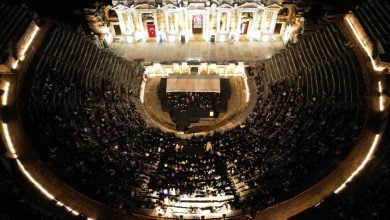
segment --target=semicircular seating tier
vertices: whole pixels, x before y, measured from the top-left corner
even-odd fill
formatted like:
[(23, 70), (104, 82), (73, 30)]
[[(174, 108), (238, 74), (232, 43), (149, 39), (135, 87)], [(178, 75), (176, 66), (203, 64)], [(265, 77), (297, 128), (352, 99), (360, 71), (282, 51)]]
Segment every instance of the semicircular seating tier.
[[(142, 68), (141, 63), (125, 61), (97, 47), (84, 36), (75, 33), (64, 27), (52, 27), (28, 68), (23, 93), (24, 121), (28, 137), (43, 162), (60, 178), (75, 189), (94, 199), (114, 208), (127, 212), (142, 209), (151, 209), (164, 203), (167, 198), (184, 206), (176, 211), (178, 216), (190, 209), (182, 195), (224, 195), (228, 198), (221, 203), (219, 208), (228, 206), (235, 210), (253, 211), (267, 207), (296, 195), (325, 177), (349, 152), (358, 138), (364, 122), (365, 104), (364, 100), (365, 84), (362, 70), (356, 56), (336, 24), (329, 23), (320, 31), (302, 36), (296, 44), (290, 46), (270, 59), (254, 65), (248, 78), (257, 85), (257, 99), (253, 111), (243, 124), (229, 131), (208, 136), (183, 140), (171, 134), (167, 134), (145, 123), (133, 102), (139, 87)], [(214, 149), (209, 153), (172, 154), (172, 149), (182, 145), (186, 148), (202, 149), (209, 141)], [(212, 210), (212, 206), (203, 208)]]

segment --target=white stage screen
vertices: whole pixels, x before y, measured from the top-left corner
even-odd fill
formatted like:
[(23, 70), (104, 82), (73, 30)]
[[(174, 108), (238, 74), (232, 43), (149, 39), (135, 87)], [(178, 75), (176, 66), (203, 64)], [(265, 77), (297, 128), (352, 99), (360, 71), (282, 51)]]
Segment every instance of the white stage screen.
[(220, 93), (220, 79), (218, 78), (169, 78), (168, 77), (167, 82), (166, 92), (215, 92)]

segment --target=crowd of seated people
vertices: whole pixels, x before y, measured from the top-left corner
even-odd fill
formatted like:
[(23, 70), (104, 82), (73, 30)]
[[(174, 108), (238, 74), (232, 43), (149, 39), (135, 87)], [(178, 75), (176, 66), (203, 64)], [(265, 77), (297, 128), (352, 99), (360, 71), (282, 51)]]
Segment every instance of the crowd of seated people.
[(281, 82), (270, 86), (268, 98), (264, 98), (264, 93), (260, 92), (257, 105), (247, 121), (240, 126), (240, 128), (223, 135), (219, 134), (214, 135), (214, 150), (222, 154), (227, 162), (228, 170), (237, 186), (237, 190), (244, 201), (243, 206), (249, 209), (260, 209), (288, 198), (310, 186), (325, 176), (336, 166), (337, 162), (343, 159), (352, 147), (354, 142), (358, 139), (360, 130), (363, 124), (363, 118), (364, 107), (361, 103), (354, 109), (342, 108), (338, 109), (330, 97), (327, 104), (322, 104), (318, 107), (312, 103), (307, 103), (305, 98), (300, 89), (287, 82)]
[(175, 111), (198, 110), (203, 110), (207, 111), (212, 110), (215, 108), (216, 101), (217, 103), (220, 98), (219, 93), (209, 92), (170, 92), (166, 94), (166, 98), (168, 103), (172, 108)]
[[(162, 197), (169, 196), (179, 196), (185, 194), (188, 196), (196, 197), (197, 195), (210, 196), (224, 195), (227, 194), (234, 195), (230, 182), (227, 176), (226, 167), (222, 158), (212, 153), (203, 151), (193, 153), (183, 152), (183, 145), (178, 145), (175, 152), (173, 148), (168, 151), (162, 156), (158, 170), (150, 185), (150, 188), (157, 192), (156, 194)], [(192, 145), (185, 148), (196, 146)]]
[(75, 33), (65, 27), (59, 25), (50, 29), (43, 42), (45, 42), (35, 56), (31, 65), (34, 69), (30, 68), (31, 77), (46, 80), (40, 80), (38, 84), (32, 84), (34, 91), (32, 95), (36, 95), (45, 100), (46, 104), (71, 103), (75, 103), (81, 105), (88, 103), (93, 103), (104, 104), (103, 101), (118, 102), (128, 103), (132, 96), (137, 96), (139, 90), (142, 67), (139, 62), (130, 62), (119, 58), (106, 51), (99, 48), (83, 36)]
[[(236, 129), (223, 134), (218, 133), (202, 140), (204, 145), (207, 140), (211, 141), (217, 154), (210, 155), (215, 160), (222, 157), (228, 167), (228, 174), (245, 184), (237, 190), (244, 201), (246, 191), (250, 190), (249, 200), (264, 207), (291, 195), (290, 192), (299, 192), (325, 176), (330, 169), (320, 170), (334, 166), (337, 160), (341, 160), (352, 146), (361, 125), (360, 113), (357, 109), (346, 111), (342, 114), (331, 106), (318, 108), (305, 108), (301, 94), (284, 83), (280, 83), (271, 87), (271, 92), (275, 93), (268, 99), (259, 99), (258, 107), (265, 109), (256, 111), (246, 122)], [(145, 203), (141, 203), (135, 198), (149, 188), (156, 190), (154, 186), (148, 185), (151, 176), (158, 174), (168, 174), (169, 169), (158, 170), (156, 166), (164, 164), (160, 158), (168, 148), (172, 149), (178, 141), (177, 138), (148, 127), (137, 114), (135, 108), (128, 106), (113, 106), (67, 109), (68, 113), (60, 109), (35, 109), (35, 123), (39, 121), (43, 128), (51, 128), (46, 131), (47, 138), (53, 140), (52, 144), (46, 144), (47, 162), (54, 171), (77, 189), (92, 197), (107, 203), (118, 209), (131, 210), (133, 202), (140, 204), (151, 205)], [(298, 182), (308, 176), (316, 177), (305, 185)], [(200, 140), (190, 140), (189, 145), (194, 145)], [(184, 173), (184, 181), (190, 173)], [(181, 183), (190, 186), (189, 182), (185, 181)], [(258, 195), (253, 192), (260, 188)], [(294, 190), (294, 186), (301, 187)], [(132, 197), (134, 201), (129, 201)], [(260, 203), (262, 197), (264, 201)]]
[[(257, 99), (251, 115), (239, 126), (223, 133), (217, 132), (204, 137), (194, 137), (186, 142), (186, 147), (205, 146), (209, 142), (213, 148), (200, 159), (193, 155), (182, 152), (171, 152), (182, 140), (172, 134), (165, 133), (145, 123), (132, 102), (132, 92), (122, 81), (122, 76), (131, 81), (131, 77), (124, 74), (120, 77), (116, 73), (100, 75), (96, 72), (86, 70), (84, 64), (74, 61), (65, 64), (63, 60), (70, 57), (57, 58), (62, 55), (69, 49), (63, 45), (61, 48), (52, 46), (58, 50), (56, 56), (48, 56), (41, 50), (33, 60), (27, 71), (28, 76), (24, 84), (23, 107), (24, 123), (33, 147), (44, 162), (57, 176), (76, 189), (92, 198), (124, 212), (132, 212), (136, 208), (154, 208), (154, 204), (147, 195), (149, 191), (164, 191), (174, 187), (176, 194), (184, 192), (190, 193), (202, 191), (206, 194), (208, 186), (216, 187), (217, 192), (222, 193), (229, 184), (240, 199), (241, 204), (234, 207), (252, 211), (269, 206), (297, 194), (326, 176), (337, 163), (344, 158), (358, 138), (363, 122), (365, 105), (361, 93), (364, 89), (361, 83), (362, 73), (358, 66), (353, 67), (355, 71), (345, 69), (338, 65), (336, 69), (330, 68), (337, 62), (354, 62), (355, 58), (350, 54), (340, 61), (337, 57), (325, 61), (330, 65), (320, 65), (324, 72), (331, 69), (327, 74), (319, 76), (315, 66), (308, 67), (304, 66), (295, 73), (270, 83), (267, 69), (269, 65), (260, 64), (255, 67), (248, 80), (254, 80), (257, 86)], [(137, 65), (131, 66), (124, 64), (120, 68), (122, 73), (137, 71)], [(195, 174), (208, 184), (195, 186), (192, 178)], [(316, 76), (331, 78), (326, 85), (316, 83)], [(115, 60), (110, 53), (101, 58), (101, 63), (110, 63), (106, 60)], [(177, 166), (187, 160), (193, 162), (181, 164), (182, 169), (191, 171), (176, 173)], [(195, 168), (201, 166), (207, 166), (216, 172), (208, 173), (208, 169)], [(338, 93), (341, 86), (351, 96)], [(346, 73), (349, 77), (332, 77)], [(197, 174), (190, 170), (193, 163)], [(61, 69), (61, 64), (68, 69)], [(346, 56), (342, 52), (339, 56)]]
[[(149, 178), (155, 171), (155, 165), (158, 161), (159, 153), (164, 151), (169, 141), (169, 136), (144, 129), (146, 125), (140, 120), (133, 120), (135, 110), (133, 106), (106, 106), (100, 107), (92, 106), (84, 108), (72, 108), (62, 109), (54, 107), (40, 112), (45, 116), (36, 116), (35, 120), (40, 121), (39, 126), (43, 128), (48, 128), (45, 135), (33, 134), (41, 136), (47, 149), (41, 149), (49, 154), (42, 158), (55, 173), (75, 188), (93, 198), (111, 205), (121, 210), (132, 210), (135, 204), (148, 206), (136, 199), (136, 195), (141, 195), (146, 188)], [(160, 142), (164, 138), (165, 142)]]
[(333, 23), (325, 23), (323, 28), (319, 28), (316, 32), (300, 35), (299, 43), (292, 45), (275, 55), (264, 63), (264, 71), (268, 74), (264, 74), (264, 79), (266, 84), (277, 82), (288, 79), (293, 75), (298, 77), (298, 85), (302, 90), (303, 95), (307, 98), (313, 99), (307, 101), (319, 101), (326, 100), (330, 96), (337, 100), (335, 101), (349, 105), (353, 105), (360, 100), (365, 88), (364, 78), (359, 75), (362, 71), (359, 63), (352, 49), (346, 46), (348, 43), (340, 29)]
[[(222, 158), (210, 152), (189, 153), (182, 152), (180, 148), (179, 152), (167, 151), (160, 161), (160, 165), (155, 177), (153, 177), (149, 186), (151, 191), (153, 192), (152, 196), (156, 197), (158, 196), (161, 206), (171, 205), (177, 207), (187, 207), (189, 209), (183, 212), (187, 213), (195, 213), (200, 210), (204, 211), (208, 210), (212, 213), (217, 213), (227, 209), (238, 209), (235, 192), (231, 182), (227, 175), (226, 166)], [(199, 206), (198, 198), (205, 198), (200, 200), (201, 206)], [(218, 203), (211, 203), (214, 201), (218, 201)]]

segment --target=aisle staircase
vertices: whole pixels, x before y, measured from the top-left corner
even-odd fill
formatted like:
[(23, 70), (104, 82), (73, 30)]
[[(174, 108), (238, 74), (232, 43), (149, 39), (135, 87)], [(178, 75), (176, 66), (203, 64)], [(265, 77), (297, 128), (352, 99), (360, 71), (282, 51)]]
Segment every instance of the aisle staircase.
[[(221, 218), (225, 214), (232, 213), (232, 204), (235, 200), (236, 190), (229, 177), (225, 175), (220, 175), (226, 184), (219, 186), (213, 186), (213, 184), (202, 186), (190, 194), (186, 194), (177, 190), (181, 187), (173, 189), (167, 183), (171, 180), (162, 174), (163, 166), (170, 167), (172, 161), (168, 160), (165, 161), (163, 156), (159, 164), (152, 165), (153, 167), (153, 173), (150, 173), (149, 177), (154, 175), (155, 179), (151, 178), (147, 178), (148, 183), (148, 187), (142, 189), (142, 193), (144, 193), (148, 200), (161, 205), (159, 208), (158, 208), (163, 216), (172, 217), (199, 218), (202, 216), (206, 216), (216, 218)], [(192, 151), (178, 153), (173, 151), (168, 151), (165, 156), (169, 155), (168, 158), (173, 158), (175, 153), (178, 154), (178, 160), (193, 160), (191, 164), (188, 164), (189, 167), (198, 168), (204, 164), (196, 162), (197, 160), (195, 156), (194, 159), (188, 159), (188, 155), (193, 155), (194, 155)], [(221, 162), (220, 166), (216, 166), (214, 172), (218, 173), (222, 172), (227, 173), (224, 161), (219, 161)], [(188, 181), (203, 182), (212, 180), (197, 179), (193, 176), (187, 176)], [(159, 187), (166, 190), (162, 195), (156, 184), (158, 181), (166, 183)], [(216, 155), (210, 154), (208, 157), (219, 160)], [(189, 168), (185, 165), (183, 164), (183, 169)], [(179, 156), (181, 154), (187, 156), (183, 157)], [(234, 213), (241, 211), (239, 210), (235, 210)], [(160, 170), (160, 175), (156, 174)]]

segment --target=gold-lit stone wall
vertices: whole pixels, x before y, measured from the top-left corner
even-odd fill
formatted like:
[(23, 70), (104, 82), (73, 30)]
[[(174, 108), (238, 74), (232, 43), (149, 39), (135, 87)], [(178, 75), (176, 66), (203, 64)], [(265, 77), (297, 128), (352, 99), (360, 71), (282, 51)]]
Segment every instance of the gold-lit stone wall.
[(231, 13), (230, 29), (231, 31), (235, 31), (237, 28), (237, 24), (239, 11), (237, 10), (233, 10), (232, 15)]
[(210, 31), (212, 34), (216, 34), (215, 33), (217, 29), (217, 13), (219, 12), (215, 11), (212, 11), (210, 14)]
[[(142, 13), (151, 13), (153, 18), (147, 19), (154, 24), (156, 29), (156, 41), (161, 37), (162, 41), (167, 41), (176, 42), (180, 39), (179, 36), (184, 36), (187, 40), (196, 34), (193, 39), (209, 41), (211, 36), (215, 35), (217, 41), (239, 40), (243, 39), (260, 41), (262, 39), (267, 39), (277, 40), (281, 38), (286, 28), (287, 22), (290, 26), (294, 26), (295, 10), (286, 9), (289, 11), (288, 16), (278, 16), (278, 12), (285, 6), (275, 4), (265, 6), (258, 2), (249, 2), (239, 5), (231, 5), (223, 4), (219, 6), (214, 4), (205, 7), (199, 3), (195, 4), (181, 5), (164, 4), (160, 6), (151, 4), (145, 4), (125, 5), (117, 4), (113, 6), (106, 6), (103, 11), (103, 15), (97, 19), (88, 19), (90, 24), (91, 30), (97, 33), (104, 33), (102, 26), (108, 26), (109, 33), (108, 34), (117, 40), (125, 42), (145, 41), (151, 37), (145, 22), (142, 17)], [(203, 28), (201, 32), (198, 30), (193, 34), (192, 21), (194, 15), (203, 15)], [(244, 33), (240, 33), (240, 28), (243, 21), (242, 12), (250, 13), (248, 30)], [(222, 30), (218, 30), (219, 22), (223, 17), (226, 29)], [(126, 27), (129, 27), (127, 21), (134, 25), (134, 30), (129, 31)], [(275, 23), (278, 23), (278, 31), (280, 27), (280, 32), (275, 32)], [(176, 33), (167, 31), (174, 27)], [(123, 19), (122, 13), (127, 13), (126, 19)], [(120, 34), (114, 34), (115, 30), (119, 33), (118, 28), (120, 28)], [(170, 13), (174, 13), (173, 19), (169, 16)], [(268, 35), (267, 38), (262, 38), (263, 35)], [(117, 14), (117, 18), (112, 16)], [(166, 23), (169, 19), (169, 24)]]
[(180, 11), (179, 14), (179, 30), (182, 30), (181, 32), (183, 32), (180, 34), (183, 34), (184, 31), (183, 30), (185, 30), (186, 29), (185, 22), (186, 20), (184, 11)]
[(157, 16), (158, 30), (161, 32), (167, 32), (167, 26), (165, 18), (165, 15), (163, 11), (161, 10), (157, 10)]
[(138, 32), (143, 30), (143, 27), (141, 26), (142, 22), (139, 19), (138, 13), (137, 13), (134, 11), (132, 11), (132, 17), (135, 28), (135, 31), (139, 31)]

